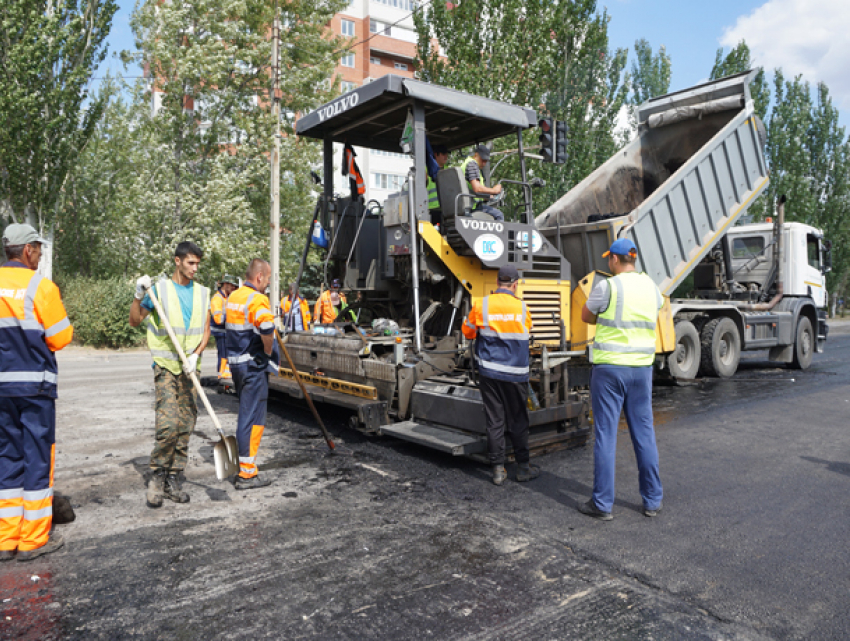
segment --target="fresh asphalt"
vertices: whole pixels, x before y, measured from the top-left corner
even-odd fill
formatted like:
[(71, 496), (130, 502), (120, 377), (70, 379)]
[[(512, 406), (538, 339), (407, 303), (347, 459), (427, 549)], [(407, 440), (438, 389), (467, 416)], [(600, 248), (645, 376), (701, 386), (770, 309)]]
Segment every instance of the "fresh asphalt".
[[(329, 456), (308, 412), (273, 401), (259, 460), (261, 472), (275, 480), (271, 487), (244, 493), (214, 479), (209, 441), (194, 437), (186, 485), (193, 502), (151, 510), (143, 506), (145, 464), (153, 434), (152, 383), (145, 354), (70, 353), (61, 357), (56, 488), (70, 495), (78, 515), (76, 523), (58, 527), (68, 541), (62, 550), (32, 562), (0, 564), (0, 639), (841, 639), (850, 638), (847, 498), (850, 494), (850, 330), (837, 324), (824, 354), (818, 354), (811, 369), (800, 373), (751, 357), (732, 380), (654, 389), (654, 404), (665, 497), (661, 514), (652, 520), (641, 515), (634, 458), (626, 431), (620, 433), (614, 521), (598, 522), (575, 511), (588, 497), (592, 480), (592, 446), (536, 458), (544, 473), (531, 483), (492, 486), (485, 466), (388, 439), (365, 438), (345, 428), (346, 415), (322, 408), (339, 453)], [(236, 399), (213, 394), (211, 399), (229, 433), (235, 423)], [(198, 431), (215, 433), (202, 411)]]

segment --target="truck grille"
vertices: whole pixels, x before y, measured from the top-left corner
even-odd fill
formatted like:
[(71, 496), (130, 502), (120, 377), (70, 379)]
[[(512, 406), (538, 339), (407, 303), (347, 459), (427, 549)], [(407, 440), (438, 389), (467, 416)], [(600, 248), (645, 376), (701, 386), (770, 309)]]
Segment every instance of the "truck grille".
[(561, 293), (556, 291), (522, 290), (521, 297), (526, 304), (531, 315), (533, 326), (531, 332), (535, 342), (544, 342), (548, 344), (559, 343), (560, 339), (561, 299)]

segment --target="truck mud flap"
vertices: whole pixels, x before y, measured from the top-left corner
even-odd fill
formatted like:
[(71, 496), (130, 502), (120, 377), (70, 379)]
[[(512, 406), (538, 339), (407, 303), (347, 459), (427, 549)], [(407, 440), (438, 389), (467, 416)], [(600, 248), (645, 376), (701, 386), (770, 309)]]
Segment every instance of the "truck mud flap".
[(411, 421), (406, 421), (393, 424), (381, 426), (380, 433), (421, 445), (456, 456), (468, 456), (486, 452), (486, 437), (478, 435), (465, 434), (457, 431), (437, 426)]

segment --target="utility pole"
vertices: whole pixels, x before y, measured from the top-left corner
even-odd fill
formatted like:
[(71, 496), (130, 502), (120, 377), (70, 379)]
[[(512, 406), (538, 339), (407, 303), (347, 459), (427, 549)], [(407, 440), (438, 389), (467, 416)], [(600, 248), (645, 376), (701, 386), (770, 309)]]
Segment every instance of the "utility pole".
[(279, 14), (276, 1), (272, 37), (272, 110), (274, 118), (274, 145), (271, 157), (271, 199), (270, 230), (271, 266), (270, 303), (276, 317), (279, 312), (278, 307), (280, 299), (280, 151), (280, 97), (279, 92), (280, 70), (280, 25)]

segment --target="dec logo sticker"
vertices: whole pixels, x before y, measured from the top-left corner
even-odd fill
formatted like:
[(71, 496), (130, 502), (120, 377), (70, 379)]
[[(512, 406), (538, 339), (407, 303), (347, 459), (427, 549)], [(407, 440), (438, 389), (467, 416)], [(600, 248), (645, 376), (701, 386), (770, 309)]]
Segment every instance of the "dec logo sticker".
[(476, 255), (483, 261), (488, 262), (496, 260), (502, 256), (504, 252), (504, 243), (499, 237), (493, 234), (483, 234), (475, 239), (473, 249)]

